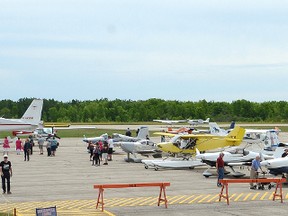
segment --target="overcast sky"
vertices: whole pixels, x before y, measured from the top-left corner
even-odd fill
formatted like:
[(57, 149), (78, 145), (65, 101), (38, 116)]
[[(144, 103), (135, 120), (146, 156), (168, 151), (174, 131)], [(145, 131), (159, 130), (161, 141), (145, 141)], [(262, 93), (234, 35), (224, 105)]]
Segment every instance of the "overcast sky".
[(151, 98), (159, 98), (168, 100), (191, 101), (205, 100), (210, 101), (231, 101), (242, 99), (258, 102), (288, 100), (288, 1), (283, 0), (265, 1), (255, 0), (251, 1), (237, 0), (89, 0), (0, 0), (0, 100), (5, 99), (17, 100), (24, 97), (31, 97), (69, 101), (73, 99), (82, 100), (91, 100), (105, 98), (112, 100), (117, 99), (145, 100)]

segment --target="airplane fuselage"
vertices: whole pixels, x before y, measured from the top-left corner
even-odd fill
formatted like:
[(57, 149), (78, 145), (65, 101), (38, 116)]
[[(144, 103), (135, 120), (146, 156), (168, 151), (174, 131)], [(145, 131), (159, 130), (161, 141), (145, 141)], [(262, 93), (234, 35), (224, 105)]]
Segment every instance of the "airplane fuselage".
[(28, 122), (26, 122), (20, 119), (10, 119), (0, 118), (0, 131), (5, 131), (22, 130), (35, 130), (38, 126), (39, 125), (32, 124)]

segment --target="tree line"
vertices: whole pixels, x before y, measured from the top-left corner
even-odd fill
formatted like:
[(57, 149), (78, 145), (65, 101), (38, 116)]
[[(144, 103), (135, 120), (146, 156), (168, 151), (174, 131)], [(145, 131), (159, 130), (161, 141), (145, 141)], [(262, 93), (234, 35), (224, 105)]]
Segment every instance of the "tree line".
[[(173, 120), (180, 119), (205, 119), (210, 117), (211, 121), (222, 122), (236, 121), (247, 122), (287, 122), (288, 118), (288, 103), (285, 101), (253, 102), (242, 99), (231, 102), (220, 102), (201, 100), (196, 102), (188, 101), (184, 101), (166, 100), (154, 98), (146, 100), (119, 100), (121, 99), (109, 100), (106, 97), (101, 99), (83, 101), (75, 100), (67, 102), (58, 101), (53, 99), (44, 99), (42, 118), (44, 122), (81, 122), (85, 123), (100, 122), (146, 122), (155, 119), (169, 119)], [(33, 100), (33, 98), (22, 98), (17, 101), (5, 100), (0, 100), (0, 116), (7, 118), (20, 118)]]

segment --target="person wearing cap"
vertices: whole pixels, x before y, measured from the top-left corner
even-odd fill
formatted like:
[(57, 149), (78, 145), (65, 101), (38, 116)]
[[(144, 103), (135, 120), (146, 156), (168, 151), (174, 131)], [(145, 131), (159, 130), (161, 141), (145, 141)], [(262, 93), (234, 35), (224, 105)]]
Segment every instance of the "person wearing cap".
[(282, 158), (287, 156), (288, 154), (288, 148), (286, 148), (285, 150), (284, 148), (284, 152), (281, 157), (282, 157)]
[(11, 194), (10, 187), (10, 177), (12, 177), (12, 166), (10, 161), (8, 161), (8, 155), (4, 155), (4, 159), (0, 164), (0, 172), (2, 180), (2, 184), (3, 194), (5, 194), (6, 192), (6, 185), (5, 180), (6, 178), (7, 185), (7, 194)]

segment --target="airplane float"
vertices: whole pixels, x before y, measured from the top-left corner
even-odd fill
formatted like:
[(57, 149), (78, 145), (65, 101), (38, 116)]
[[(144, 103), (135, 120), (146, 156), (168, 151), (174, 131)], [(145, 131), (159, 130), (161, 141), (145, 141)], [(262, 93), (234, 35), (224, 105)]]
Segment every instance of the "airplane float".
[(147, 169), (150, 167), (154, 169), (156, 172), (160, 168), (180, 169), (185, 168), (193, 169), (196, 167), (203, 166), (207, 165), (201, 161), (202, 160), (195, 159), (197, 160), (193, 160), (190, 158), (186, 160), (187, 159), (175, 158), (164, 158), (166, 159), (156, 160), (157, 159), (151, 160), (144, 160), (140, 161), (144, 164), (144, 168)]
[(210, 134), (191, 134), (177, 135), (157, 132), (153, 134), (168, 136), (175, 136), (168, 142), (164, 142), (156, 145), (163, 151), (175, 155), (175, 154), (190, 155), (196, 155), (196, 147), (200, 152), (204, 152), (208, 150), (230, 146), (236, 146), (240, 145), (243, 139), (245, 131), (242, 127), (236, 126), (230, 133), (225, 136), (216, 135)]
[(34, 130), (39, 127), (43, 127), (43, 123), (41, 120), (41, 116), (43, 105), (43, 100), (41, 99), (34, 99), (24, 114), (21, 118), (22, 119), (8, 119), (1, 117), (0, 120), (0, 131), (5, 131), (24, 130)]

